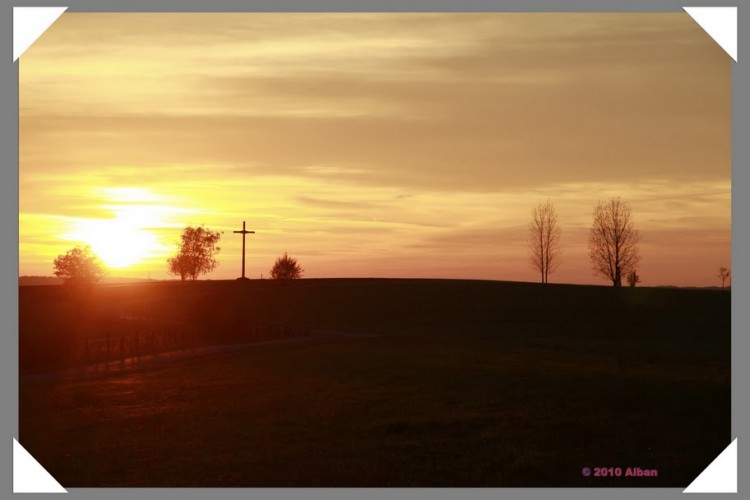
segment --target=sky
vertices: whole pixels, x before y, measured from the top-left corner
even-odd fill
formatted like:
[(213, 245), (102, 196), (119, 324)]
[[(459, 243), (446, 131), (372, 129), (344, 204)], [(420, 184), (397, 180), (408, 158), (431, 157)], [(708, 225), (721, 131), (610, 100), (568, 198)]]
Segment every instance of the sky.
[(531, 267), (527, 240), (532, 208), (548, 199), (556, 206), (562, 230), (562, 264), (548, 279), (552, 283), (607, 284), (592, 271), (587, 245), (596, 202), (618, 195), (631, 204), (635, 227), (641, 232), (641, 285), (719, 286), (718, 268), (731, 263), (731, 59), (686, 13), (265, 14), (205, 14), (65, 13), (19, 60), (19, 275), (52, 275), (54, 258), (77, 245), (90, 244), (116, 276), (168, 279), (166, 259), (175, 253), (182, 228), (192, 224), (223, 232), (218, 267), (205, 278), (226, 280), (241, 275), (241, 222), (257, 233), (247, 236), (247, 276), (267, 277), (275, 259), (285, 252), (299, 261), (307, 277), (416, 277), (538, 281), (538, 272)]

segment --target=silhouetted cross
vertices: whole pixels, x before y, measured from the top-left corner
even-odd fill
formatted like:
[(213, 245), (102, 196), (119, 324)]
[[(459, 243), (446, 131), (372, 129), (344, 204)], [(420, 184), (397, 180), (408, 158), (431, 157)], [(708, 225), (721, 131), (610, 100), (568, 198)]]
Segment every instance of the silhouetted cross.
[(235, 233), (242, 234), (242, 275), (240, 279), (247, 279), (245, 276), (245, 242), (246, 234), (254, 234), (256, 231), (250, 231), (246, 230), (246, 223), (247, 222), (243, 221), (243, 229), (240, 231), (232, 231)]

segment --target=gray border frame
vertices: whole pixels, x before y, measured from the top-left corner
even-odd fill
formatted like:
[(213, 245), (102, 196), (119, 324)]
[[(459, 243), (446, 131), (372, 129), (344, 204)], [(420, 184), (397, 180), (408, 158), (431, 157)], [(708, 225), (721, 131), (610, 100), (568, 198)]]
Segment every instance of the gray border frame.
[[(683, 6), (737, 6), (740, 0), (610, 0), (606, 1), (578, 0), (360, 0), (354, 2), (342, 0), (250, 0), (133, 0), (126, 2), (102, 0), (17, 0), (0, 4), (0, 44), (3, 48), (0, 60), (0, 221), (7, 237), (0, 238), (0, 390), (7, 403), (0, 406), (0, 495), (12, 494), (12, 438), (18, 435), (18, 184), (18, 65), (12, 61), (13, 6), (67, 6), (69, 12), (165, 12), (239, 12), (243, 11), (290, 12), (340, 11), (411, 12), (680, 12)], [(451, 499), (459, 497), (472, 499), (505, 497), (570, 499), (609, 498), (680, 498), (682, 489), (668, 488), (535, 488), (513, 489), (394, 488), (352, 489), (346, 488), (286, 489), (242, 489), (220, 488), (191, 489), (137, 488), (124, 489), (72, 488), (68, 493), (76, 498), (107, 498), (124, 499), (142, 495), (163, 498), (198, 499), (210, 496), (218, 498), (260, 498), (283, 499), (306, 498), (368, 498)], [(750, 419), (748, 385), (740, 386), (738, 380), (749, 380), (750, 365), (741, 365), (741, 355), (750, 352), (750, 339), (743, 334), (750, 321), (749, 309), (736, 306), (750, 303), (750, 292), (747, 287), (750, 265), (742, 260), (747, 255), (750, 220), (740, 218), (739, 213), (748, 213), (750, 201), (739, 194), (750, 182), (748, 135), (748, 101), (741, 98), (742, 89), (750, 89), (750, 76), (746, 65), (734, 62), (732, 72), (733, 81), (732, 154), (732, 302), (732, 438), (737, 437)], [(750, 48), (742, 36), (744, 7), (738, 7), (738, 61), (750, 56)], [(738, 441), (738, 468), (746, 463), (744, 450)], [(745, 491), (746, 478), (738, 470), (738, 492)], [(30, 499), (40, 494), (24, 494)]]

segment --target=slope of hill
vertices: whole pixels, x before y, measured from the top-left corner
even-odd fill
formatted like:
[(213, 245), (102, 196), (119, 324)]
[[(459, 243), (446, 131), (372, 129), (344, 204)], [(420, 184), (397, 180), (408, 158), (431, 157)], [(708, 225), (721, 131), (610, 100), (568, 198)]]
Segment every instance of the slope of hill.
[[(53, 367), (67, 336), (95, 334), (109, 315), (121, 313), (178, 318), (191, 322), (203, 343), (243, 342), (252, 337), (252, 324), (302, 326), (378, 336), (332, 338), (229, 352), (147, 366), (138, 370), (76, 380), (20, 381), (20, 442), (65, 486), (228, 486), (251, 487), (310, 486), (500, 486), (686, 487), (730, 441), (730, 294), (709, 290), (639, 288), (618, 290), (606, 287), (444, 280), (351, 280), (149, 283), (100, 288), (90, 297), (74, 299), (60, 287), (25, 287), (20, 290), (20, 362)], [(657, 476), (584, 477), (582, 467), (638, 467), (659, 472)]]

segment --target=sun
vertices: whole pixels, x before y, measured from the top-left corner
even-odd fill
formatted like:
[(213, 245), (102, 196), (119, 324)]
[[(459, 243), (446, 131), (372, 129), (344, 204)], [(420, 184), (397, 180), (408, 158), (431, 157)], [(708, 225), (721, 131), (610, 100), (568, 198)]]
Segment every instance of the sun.
[(139, 263), (151, 255), (156, 246), (155, 236), (143, 229), (129, 227), (125, 224), (116, 223), (106, 228), (102, 227), (88, 235), (85, 240), (91, 247), (93, 252), (98, 256), (107, 267), (114, 268), (125, 268)]
[(99, 203), (94, 205), (99, 212), (110, 215), (98, 218), (77, 218), (71, 220), (68, 232), (60, 236), (66, 240), (89, 246), (107, 268), (120, 269), (134, 267), (147, 261), (163, 257), (169, 249), (158, 238), (159, 230), (175, 226), (167, 221), (174, 215), (186, 211), (173, 204), (169, 204), (170, 200), (143, 187), (97, 187), (90, 190)]
[(121, 212), (116, 217), (107, 219), (85, 219), (77, 221), (72, 232), (66, 235), (66, 239), (73, 240), (89, 245), (93, 251), (107, 267), (119, 269), (134, 266), (159, 253), (162, 249), (155, 235), (149, 230), (142, 227), (135, 214), (125, 214)]

